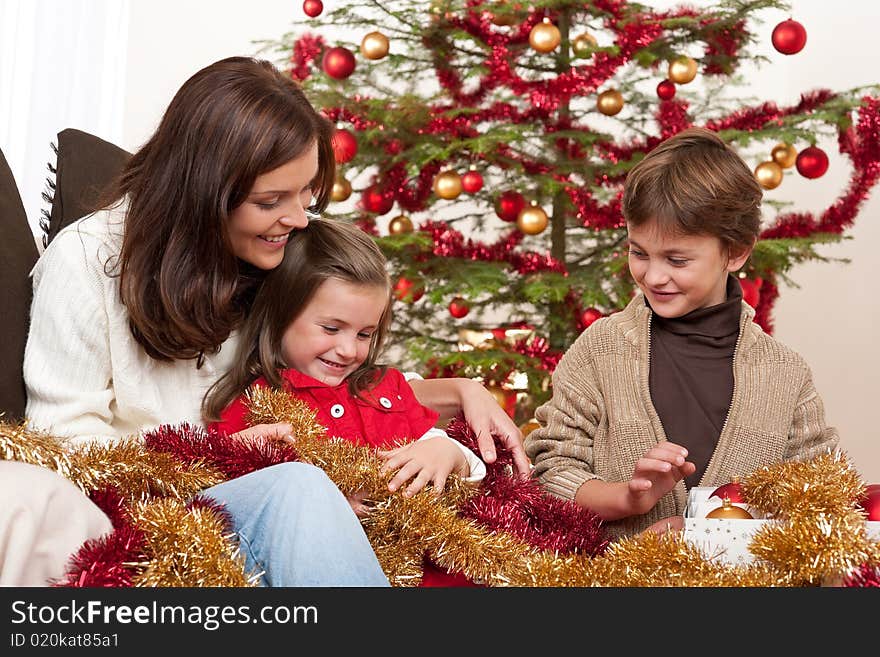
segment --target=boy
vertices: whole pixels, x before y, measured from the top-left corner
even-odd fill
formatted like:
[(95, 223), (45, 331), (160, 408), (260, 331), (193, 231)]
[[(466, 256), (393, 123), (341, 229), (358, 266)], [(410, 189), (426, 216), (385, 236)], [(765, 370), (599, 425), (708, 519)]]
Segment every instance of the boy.
[(552, 375), (553, 397), (535, 412), (541, 427), (528, 434), (524, 448), (535, 464), (534, 473), (546, 490), (600, 514), (611, 536), (622, 537), (648, 529), (680, 528), (689, 486), (718, 486), (769, 464), (790, 460), (805, 460), (838, 447), (837, 431), (825, 425), (824, 408), (813, 384), (810, 369), (799, 355), (762, 331), (753, 321), (754, 310), (742, 300), (742, 291), (734, 273), (746, 263), (759, 235), (762, 190), (745, 162), (712, 131), (691, 127), (660, 144), (630, 171), (625, 182), (623, 208), (629, 239), (629, 269), (640, 291), (623, 310), (592, 324), (570, 347)]

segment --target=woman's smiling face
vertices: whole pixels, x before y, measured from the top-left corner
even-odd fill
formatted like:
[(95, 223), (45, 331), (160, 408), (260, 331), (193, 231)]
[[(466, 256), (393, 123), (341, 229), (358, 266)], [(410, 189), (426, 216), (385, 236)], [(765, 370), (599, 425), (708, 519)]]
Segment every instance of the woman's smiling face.
[(271, 171), (258, 176), (244, 202), (231, 212), (228, 224), (228, 233), (234, 255), (256, 267), (265, 270), (275, 269), (281, 262), (288, 235), (290, 231), (307, 226), (309, 219), (307, 209), (312, 203), (312, 185), (318, 171), (318, 148), (316, 142), (300, 156)]

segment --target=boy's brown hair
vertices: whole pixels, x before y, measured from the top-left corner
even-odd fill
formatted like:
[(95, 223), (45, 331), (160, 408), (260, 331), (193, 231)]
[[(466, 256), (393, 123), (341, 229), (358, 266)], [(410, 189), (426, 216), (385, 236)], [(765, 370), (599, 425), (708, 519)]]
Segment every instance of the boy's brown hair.
[(682, 131), (659, 144), (629, 172), (625, 181), (622, 208), (627, 224), (638, 226), (655, 219), (660, 230), (683, 234), (716, 236), (732, 252), (753, 246), (760, 232), (762, 190), (754, 175), (739, 155), (716, 134), (708, 129), (693, 127)]

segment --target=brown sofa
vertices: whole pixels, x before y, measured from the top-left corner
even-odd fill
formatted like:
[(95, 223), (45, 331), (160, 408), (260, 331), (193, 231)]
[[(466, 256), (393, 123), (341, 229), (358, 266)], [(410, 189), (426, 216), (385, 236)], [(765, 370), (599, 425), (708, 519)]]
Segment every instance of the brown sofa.
[[(24, 418), (26, 399), (22, 371), (22, 365), (29, 321), (29, 309), (32, 295), (30, 273), (38, 257), (37, 243), (31, 230), (13, 174), (4, 156), (0, 150), (0, 262), (3, 268), (0, 289), (0, 317), (4, 323), (0, 345), (0, 420), (16, 423)], [(63, 227), (94, 210), (97, 198), (122, 168), (130, 154), (124, 150), (91, 134), (73, 129), (66, 129), (58, 134), (56, 165), (49, 169), (54, 172), (54, 180), (50, 179), (48, 198), (51, 208), (44, 213), (42, 244), (46, 245)]]

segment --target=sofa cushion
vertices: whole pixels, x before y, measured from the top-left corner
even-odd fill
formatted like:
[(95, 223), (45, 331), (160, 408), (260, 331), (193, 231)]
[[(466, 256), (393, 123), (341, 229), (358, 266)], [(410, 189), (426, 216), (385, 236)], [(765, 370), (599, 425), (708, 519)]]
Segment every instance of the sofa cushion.
[(2, 151), (0, 151), (0, 253), (0, 280), (4, 281), (0, 287), (0, 315), (3, 319), (3, 338), (0, 342), (0, 413), (4, 414), (0, 421), (16, 422), (23, 419), (25, 410), (25, 391), (22, 373), (23, 354), (26, 341), (32, 288), (30, 274), (38, 255), (36, 240), (28, 220), (14, 177)]
[(49, 216), (49, 222), (44, 240), (47, 244), (62, 228), (98, 209), (100, 197), (120, 172), (131, 154), (116, 145), (85, 132), (75, 129), (66, 129), (58, 133), (57, 155), (54, 188)]

